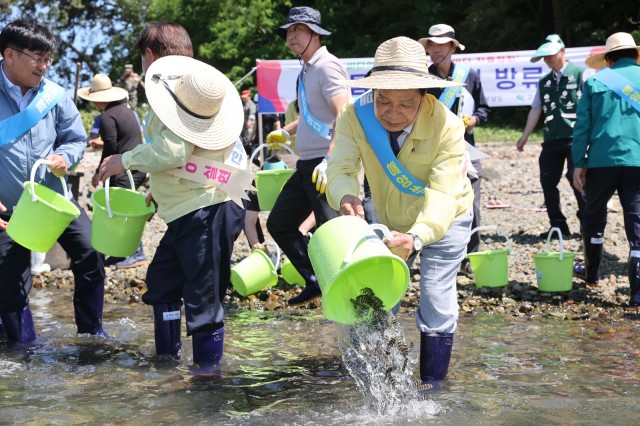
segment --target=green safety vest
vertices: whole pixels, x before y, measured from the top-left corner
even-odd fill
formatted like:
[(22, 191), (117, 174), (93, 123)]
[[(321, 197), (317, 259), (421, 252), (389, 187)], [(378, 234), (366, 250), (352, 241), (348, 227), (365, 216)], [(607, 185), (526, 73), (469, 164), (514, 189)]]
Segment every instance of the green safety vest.
[(544, 76), (539, 83), (539, 87), (542, 104), (542, 108), (544, 123), (544, 140), (547, 141), (558, 139), (573, 138), (573, 129), (576, 119), (577, 105), (582, 93), (583, 84), (582, 75), (584, 70), (568, 62), (565, 70), (558, 84), (556, 81), (553, 71)]

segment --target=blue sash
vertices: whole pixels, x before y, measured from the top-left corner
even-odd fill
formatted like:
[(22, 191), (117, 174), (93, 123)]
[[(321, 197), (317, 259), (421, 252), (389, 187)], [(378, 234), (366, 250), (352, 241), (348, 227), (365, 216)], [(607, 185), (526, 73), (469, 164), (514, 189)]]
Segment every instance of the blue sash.
[(45, 81), (43, 85), (38, 91), (36, 96), (24, 110), (0, 122), (0, 146), (8, 144), (12, 142), (18, 137), (26, 132), (30, 129), (37, 123), (57, 104), (64, 94), (65, 90), (60, 86), (50, 81)]
[(303, 83), (302, 72), (297, 80), (299, 80), (298, 89), (298, 99), (300, 110), (300, 115), (303, 119), (303, 120), (316, 134), (325, 139), (330, 140), (333, 132), (333, 126), (323, 122), (312, 115), (308, 107), (305, 88)]
[(637, 110), (640, 111), (640, 91), (634, 82), (630, 81), (619, 73), (607, 67), (608, 68), (603, 68), (594, 75), (593, 78), (598, 80), (627, 102)]
[(363, 128), (368, 141), (388, 177), (395, 186), (401, 191), (407, 194), (417, 196), (423, 196), (426, 185), (413, 176), (398, 160), (392, 150), (388, 138), (388, 133), (376, 118), (374, 113), (373, 94), (371, 90), (361, 95), (355, 102), (354, 106), (356, 114)]
[[(463, 86), (457, 86), (445, 88), (438, 100), (445, 105), (450, 110), (455, 100), (458, 96)], [(461, 83), (465, 82), (471, 68), (462, 64), (455, 64), (453, 73), (451, 77), (454, 82)]]

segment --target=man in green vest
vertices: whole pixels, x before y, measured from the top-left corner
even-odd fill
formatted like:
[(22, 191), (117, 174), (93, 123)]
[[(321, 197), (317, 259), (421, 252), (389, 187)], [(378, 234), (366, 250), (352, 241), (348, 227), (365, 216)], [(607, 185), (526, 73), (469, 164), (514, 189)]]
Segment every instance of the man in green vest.
[[(564, 44), (558, 35), (552, 33), (531, 57), (531, 62), (536, 62), (542, 58), (551, 71), (540, 79), (537, 92), (534, 98), (523, 133), (516, 145), (518, 150), (522, 151), (541, 116), (544, 115), (544, 139), (539, 160), (540, 178), (545, 204), (551, 227), (559, 228), (564, 239), (570, 238), (571, 234), (565, 217), (562, 212), (559, 190), (557, 189), (566, 162), (567, 170), (565, 175), (571, 186), (577, 201), (578, 208), (577, 215), (580, 220), (585, 204), (583, 196), (573, 185), (573, 176), (574, 166), (571, 154), (573, 135), (573, 129), (576, 119), (577, 104), (581, 96), (583, 84), (583, 69), (566, 60)], [(546, 239), (549, 232), (543, 232), (540, 237)]]

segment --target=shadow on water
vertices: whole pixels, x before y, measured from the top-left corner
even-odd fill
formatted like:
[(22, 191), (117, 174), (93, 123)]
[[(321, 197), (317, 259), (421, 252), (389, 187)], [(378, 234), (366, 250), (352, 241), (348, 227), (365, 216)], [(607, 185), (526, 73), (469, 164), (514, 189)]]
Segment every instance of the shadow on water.
[[(225, 351), (220, 375), (203, 378), (191, 375), (191, 339), (183, 336), (184, 353), (179, 361), (158, 358), (154, 354), (151, 308), (144, 306), (106, 306), (105, 327), (111, 339), (75, 335), (69, 301), (60, 295), (40, 290), (31, 295), (38, 340), (27, 348), (10, 346), (0, 338), (0, 423), (43, 424), (163, 424), (296, 425), (395, 424), (435, 423), (448, 425), (469, 424), (634, 424), (637, 420), (637, 396), (640, 392), (640, 318), (631, 316), (617, 322), (569, 321), (550, 319), (530, 320), (506, 316), (480, 315), (462, 317), (455, 338), (450, 374), (442, 389), (422, 399), (406, 397), (399, 405), (379, 411), (368, 406), (344, 363), (338, 340), (344, 330), (328, 321), (317, 311), (252, 312), (248, 311), (227, 312)], [(413, 342), (410, 359), (417, 360), (419, 339), (414, 317), (403, 312), (397, 317), (409, 346)]]

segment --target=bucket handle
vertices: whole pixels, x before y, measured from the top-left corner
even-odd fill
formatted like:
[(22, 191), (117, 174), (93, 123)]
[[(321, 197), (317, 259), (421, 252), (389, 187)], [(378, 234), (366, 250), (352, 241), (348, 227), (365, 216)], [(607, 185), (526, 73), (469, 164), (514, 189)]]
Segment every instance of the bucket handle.
[(280, 143), (272, 143), (270, 144), (266, 143), (258, 146), (253, 152), (250, 158), (249, 163), (249, 168), (252, 165), (256, 155), (264, 148), (270, 148), (274, 146), (279, 145), (279, 148), (283, 148), (293, 155), (295, 155), (294, 151), (288, 146), (284, 144)]
[(277, 255), (275, 267), (276, 272), (280, 266), (281, 251), (278, 245), (274, 241), (270, 240), (266, 240), (264, 243), (265, 246), (269, 245), (271, 246), (275, 246)]
[[(356, 240), (354, 242), (350, 248), (347, 252), (347, 254), (344, 259), (343, 263), (348, 263), (350, 260), (357, 247), (363, 239), (373, 231), (378, 230), (382, 232), (384, 237), (385, 237), (389, 240), (393, 238), (392, 234), (386, 226), (382, 224), (371, 224), (363, 231), (360, 237)], [(374, 235), (379, 236), (375, 232)]]
[(549, 232), (547, 237), (546, 244), (546, 252), (549, 253), (550, 249), (550, 242), (552, 234), (555, 232), (558, 234), (559, 240), (560, 249), (559, 256), (559, 260), (563, 260), (563, 237), (560, 228), (556, 227), (552, 227)]
[[(52, 165), (53, 163), (52, 161), (44, 159), (40, 159), (35, 162), (30, 175), (30, 190), (33, 203), (36, 202), (35, 183), (35, 175), (37, 168), (41, 165)], [(67, 186), (66, 182), (61, 175), (60, 179), (62, 183), (62, 186), (65, 199), (68, 199), (68, 193)]]
[(501, 236), (505, 238), (505, 244), (506, 242), (508, 252), (511, 253), (512, 243), (512, 241), (510, 237), (504, 232), (500, 226), (491, 225), (488, 225), (484, 226), (479, 226), (473, 229), (470, 233), (470, 235), (478, 231), (487, 230), (493, 230)]
[[(109, 196), (110, 189), (110, 177), (106, 179), (105, 184), (105, 202), (108, 215), (109, 219), (113, 218), (113, 215), (110, 204), (110, 194)], [(130, 170), (126, 170), (131, 188), (132, 191), (136, 191), (134, 181), (131, 173)]]

